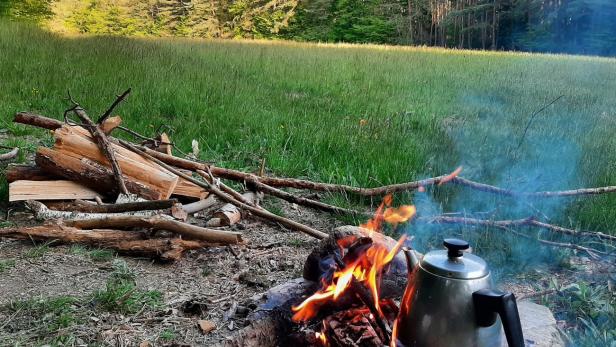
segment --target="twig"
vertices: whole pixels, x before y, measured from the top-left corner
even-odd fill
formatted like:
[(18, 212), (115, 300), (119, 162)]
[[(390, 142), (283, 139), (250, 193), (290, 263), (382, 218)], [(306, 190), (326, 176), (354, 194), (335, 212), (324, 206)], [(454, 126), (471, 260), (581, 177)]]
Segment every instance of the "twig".
[(112, 104), (98, 120), (97, 123), (99, 125), (103, 123), (111, 114), (116, 106), (121, 102), (130, 94), (132, 88), (128, 88), (123, 94), (119, 95), (116, 99)]
[(567, 235), (582, 237), (594, 237), (605, 240), (616, 241), (616, 236), (600, 232), (588, 231), (580, 231), (537, 221), (531, 217), (523, 219), (511, 220), (489, 220), (461, 217), (441, 216), (425, 217), (416, 218), (416, 220), (426, 222), (432, 224), (455, 224), (476, 225), (498, 227), (529, 226), (532, 226)]
[(10, 151), (6, 153), (0, 154), (0, 161), (8, 160), (12, 159), (16, 157), (19, 151), (19, 149), (17, 146)]
[(586, 236), (593, 236), (609, 240), (616, 240), (616, 236), (607, 235), (602, 233), (588, 232), (578, 232), (574, 230), (555, 226), (548, 224), (535, 221), (532, 218), (516, 220), (503, 220), (499, 221), (483, 220), (471, 218), (440, 216), (433, 217), (422, 217), (414, 219), (432, 224), (455, 224), (488, 226), (498, 228), (512, 233), (518, 236), (536, 240), (541, 243), (546, 245), (563, 248), (567, 248), (585, 252), (589, 254), (592, 258), (597, 259), (597, 254), (610, 255), (606, 252), (587, 247), (580, 246), (570, 243), (561, 243), (540, 239), (536, 239), (524, 234), (518, 232), (510, 228), (516, 226), (535, 226), (545, 228), (554, 231), (571, 235)]
[(144, 156), (146, 158), (155, 162), (164, 168), (181, 177), (195, 184), (208, 190), (226, 202), (231, 203), (256, 215), (266, 219), (278, 222), (283, 225), (288, 227), (305, 233), (316, 238), (321, 239), (327, 238), (328, 234), (294, 221), (274, 214), (264, 209), (251, 206), (244, 203), (223, 192), (219, 189), (206, 181), (199, 181), (173, 167), (150, 155), (145, 151), (134, 145), (120, 139), (120, 143), (129, 149)]
[(529, 119), (523, 132), (522, 136), (521, 136), (517, 147), (516, 150), (518, 150), (521, 146), (523, 142), (529, 128), (535, 117), (544, 110), (546, 109), (564, 96), (565, 95), (560, 95), (549, 103), (533, 113)]
[(121, 169), (115, 157), (114, 151), (107, 137), (100, 128), (100, 127), (93, 123), (82, 107), (72, 99), (69, 92), (69, 99), (74, 105), (71, 109), (85, 124), (83, 125), (91, 134), (102, 152), (109, 161), (111, 165), (115, 180), (118, 185), (120, 193), (127, 195), (130, 194), (126, 186), (123, 178)]
[(520, 300), (534, 298), (547, 295), (555, 294), (561, 292), (558, 290), (553, 288), (551, 289), (543, 290), (525, 294), (518, 296), (517, 299)]
[(539, 198), (544, 197), (563, 197), (581, 195), (592, 195), (616, 192), (616, 186), (609, 186), (594, 188), (584, 188), (558, 191), (522, 192), (505, 189), (499, 187), (473, 181), (461, 177), (457, 177), (452, 180), (453, 183), (465, 186), (477, 190), (496, 194), (506, 196), (514, 197), (518, 196), (527, 197), (535, 197)]

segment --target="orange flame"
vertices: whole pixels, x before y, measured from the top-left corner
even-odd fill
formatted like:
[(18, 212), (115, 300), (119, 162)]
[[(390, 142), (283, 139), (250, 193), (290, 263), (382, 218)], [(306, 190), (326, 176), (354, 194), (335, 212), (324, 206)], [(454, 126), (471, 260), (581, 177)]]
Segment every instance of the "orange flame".
[[(345, 291), (353, 280), (360, 282), (370, 290), (378, 313), (383, 316), (380, 305), (380, 280), (382, 271), (394, 258), (399, 251), (406, 239), (406, 235), (402, 236), (395, 245), (390, 249), (385, 245), (383, 236), (376, 237), (383, 221), (388, 223), (395, 224), (407, 221), (413, 217), (416, 211), (414, 206), (403, 206), (396, 208), (389, 207), (392, 203), (392, 195), (387, 195), (377, 210), (375, 217), (362, 226), (370, 231), (373, 242), (363, 255), (352, 263), (347, 265), (341, 270), (334, 272), (332, 283), (324, 283), (323, 288), (303, 301), (300, 305), (292, 307), (294, 314), (292, 318), (295, 322), (306, 321), (316, 316), (320, 307), (329, 301), (336, 301)], [(339, 243), (342, 249), (350, 245), (351, 239), (342, 239)]]
[(440, 186), (452, 180), (458, 176), (462, 171), (463, 167), (461, 166), (458, 167), (458, 168), (451, 173), (447, 175), (440, 180), (438, 184), (438, 186)]

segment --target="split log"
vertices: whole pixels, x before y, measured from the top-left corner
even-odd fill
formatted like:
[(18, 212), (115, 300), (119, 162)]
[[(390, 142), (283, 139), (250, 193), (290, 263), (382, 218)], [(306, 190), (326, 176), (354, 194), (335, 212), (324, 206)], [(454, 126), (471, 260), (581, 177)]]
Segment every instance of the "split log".
[[(104, 194), (118, 194), (117, 185), (115, 184), (111, 170), (104, 166), (84, 157), (80, 158), (72, 156), (67, 152), (63, 152), (43, 147), (39, 147), (36, 154), (35, 162), (44, 172), (54, 176), (62, 177), (83, 184)], [(159, 182), (168, 182), (168, 176), (162, 175), (157, 176), (155, 171), (148, 182), (142, 182), (132, 177), (125, 176), (127, 189), (132, 193), (136, 194), (144, 198), (154, 200), (167, 198), (169, 191), (163, 192), (160, 187), (163, 183), (157, 185), (151, 184), (160, 178)]]
[(177, 199), (171, 199), (167, 200), (161, 200), (145, 201), (111, 204), (98, 204), (88, 203), (82, 200), (76, 200), (72, 202), (62, 202), (50, 204), (51, 203), (46, 203), (47, 207), (53, 210), (60, 211), (64, 211), (90, 213), (117, 213), (152, 210), (163, 210), (172, 208), (177, 203)]
[[(155, 158), (131, 143), (120, 140), (123, 145), (151, 160), (157, 163), (173, 173), (207, 189), (222, 200), (235, 205), (241, 208), (249, 211), (255, 215), (269, 220), (277, 222), (283, 225), (302, 232), (319, 239), (327, 238), (328, 234), (294, 221), (274, 214), (264, 209), (248, 205), (226, 194), (216, 187), (206, 182), (199, 181), (187, 175), (167, 164)], [(152, 151), (158, 153), (160, 152)]]
[[(161, 199), (168, 199), (177, 185), (179, 180), (177, 176), (150, 162), (144, 160), (133, 153), (117, 145), (111, 145), (114, 149), (116, 158), (122, 169), (124, 175), (159, 193)], [(101, 164), (107, 167), (111, 166), (108, 160), (101, 152), (96, 144), (88, 137), (82, 136), (75, 130), (68, 127), (63, 127), (54, 131), (54, 137), (56, 138), (55, 149), (65, 154), (75, 157), (85, 157)]]
[[(75, 102), (71, 100), (73, 102), (74, 106), (72, 110), (84, 124), (83, 126), (90, 132), (99, 149), (104, 155), (110, 164), (112, 169), (115, 181), (121, 194), (129, 195), (129, 193), (124, 181), (121, 168), (118, 163), (115, 154), (115, 152), (111, 144), (106, 135), (99, 126), (92, 121), (81, 106)], [(105, 120), (102, 117), (101, 120)]]
[(42, 169), (37, 166), (32, 165), (16, 164), (9, 164), (6, 170), (5, 175), (7, 182), (10, 183), (18, 180), (41, 181), (45, 181), (58, 179), (60, 177), (45, 173)]
[(14, 122), (33, 126), (51, 130), (54, 130), (63, 126), (64, 123), (58, 120), (46, 117), (36, 114), (28, 112), (17, 112), (14, 117)]
[(42, 226), (0, 229), (0, 237), (5, 237), (29, 240), (53, 240), (62, 243), (72, 244), (76, 243), (116, 250), (120, 253), (135, 256), (143, 256), (168, 261), (178, 260), (185, 250), (198, 249), (209, 246), (208, 242), (185, 240), (177, 238), (169, 239), (144, 239), (146, 235), (141, 232), (97, 229), (85, 231), (77, 228), (60, 225), (44, 225)]
[(107, 118), (100, 126), (101, 131), (102, 130), (104, 134), (108, 135), (109, 134), (115, 129), (121, 125), (122, 121), (121, 117), (117, 116)]
[[(141, 156), (114, 143), (111, 144), (116, 154), (116, 156), (125, 176), (132, 177), (141, 182), (153, 184), (163, 191), (163, 199), (167, 199), (171, 194), (202, 199), (207, 196), (207, 191), (200, 187), (182, 178), (179, 178), (174, 174), (149, 160), (145, 159)], [(65, 152), (75, 153), (89, 158), (109, 167), (109, 162), (94, 143), (91, 136), (83, 128), (66, 126), (55, 131), (54, 136), (56, 139), (55, 148)]]
[[(213, 218), (217, 218), (220, 219), (220, 226), (227, 226), (235, 224), (241, 220), (241, 212), (238, 207), (230, 203), (224, 205), (213, 214)], [(253, 192), (247, 192), (242, 195), (243, 199), (254, 205), (257, 200), (257, 194)]]
[(47, 181), (34, 181), (18, 180), (9, 184), (9, 202), (35, 199), (40, 200), (62, 200), (85, 199), (93, 199), (100, 196), (97, 192), (87, 187), (75, 182), (63, 180)]
[(182, 178), (179, 178), (178, 182), (172, 194), (175, 195), (188, 197), (195, 198), (201, 200), (206, 198), (209, 193), (205, 189), (194, 184)]
[(0, 161), (3, 161), (12, 159), (16, 157), (19, 151), (19, 148), (15, 147), (10, 151), (6, 153), (0, 154)]

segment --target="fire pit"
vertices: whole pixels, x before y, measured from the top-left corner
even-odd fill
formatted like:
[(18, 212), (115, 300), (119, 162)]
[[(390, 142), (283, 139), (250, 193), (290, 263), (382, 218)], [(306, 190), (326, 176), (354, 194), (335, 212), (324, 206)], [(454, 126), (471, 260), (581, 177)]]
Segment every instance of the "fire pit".
[[(379, 232), (382, 223), (399, 223), (412, 218), (415, 212), (413, 206), (390, 207), (391, 201), (386, 199), (377, 211), (376, 217), (361, 227), (341, 227), (320, 243), (307, 258), (302, 279), (296, 279), (254, 298), (256, 309), (249, 317), (250, 325), (232, 340), (225, 342), (226, 346), (275, 346), (290, 345), (313, 346), (407, 346), (440, 345), (444, 336), (450, 336), (461, 345), (488, 346), (506, 345), (513, 346), (558, 346), (562, 344), (549, 309), (538, 315), (536, 305), (524, 302), (520, 307), (520, 318), (513, 295), (491, 289), (487, 266), (481, 258), (462, 251), (469, 247), (466, 242), (454, 239), (444, 241), (448, 251), (429, 252), (420, 263), (413, 251), (405, 249), (404, 256), (400, 251), (411, 243), (405, 234), (397, 241)], [(506, 342), (500, 327), (501, 319), (505, 328)], [(548, 324), (536, 324), (537, 315)], [(414, 271), (409, 274), (407, 262)]]

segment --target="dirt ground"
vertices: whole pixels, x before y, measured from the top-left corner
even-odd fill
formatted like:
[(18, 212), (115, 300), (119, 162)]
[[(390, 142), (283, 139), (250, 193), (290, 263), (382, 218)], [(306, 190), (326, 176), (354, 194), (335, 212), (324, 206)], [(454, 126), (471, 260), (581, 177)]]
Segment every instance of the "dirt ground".
[[(304, 260), (317, 241), (309, 236), (279, 226), (249, 218), (228, 229), (242, 232), (246, 245), (227, 247), (214, 247), (187, 252), (181, 260), (171, 264), (160, 264), (150, 260), (120, 256), (136, 274), (137, 287), (142, 290), (156, 290), (163, 293), (163, 306), (155, 310), (147, 310), (126, 316), (89, 307), (79, 307), (79, 311), (86, 310), (88, 314), (78, 316), (85, 319), (72, 325), (68, 332), (75, 338), (71, 345), (148, 346), (207, 346), (223, 341), (244, 325), (242, 319), (227, 320), (223, 315), (234, 303), (240, 306), (252, 296), (291, 279), (301, 277)], [(36, 247), (32, 242), (5, 239), (0, 241), (0, 261), (10, 261), (12, 266), (0, 273), (0, 307), (22, 300), (63, 296), (87, 297), (95, 291), (103, 288), (113, 270), (112, 260), (97, 262), (90, 259), (87, 254), (74, 254), (68, 245), (51, 246), (39, 257), (32, 257), (29, 251)], [(0, 346), (30, 345), (49, 340), (49, 336), (41, 335), (39, 329), (22, 329), (32, 317), (5, 309), (0, 310)], [(284, 212), (287, 216), (324, 230), (331, 230), (341, 223), (306, 210), (285, 205)], [(208, 307), (201, 314), (193, 315), (183, 312), (182, 307), (188, 301), (196, 301)], [(198, 327), (198, 320), (210, 320), (217, 328), (205, 336)], [(31, 217), (25, 211), (11, 214), (11, 219), (22, 223)]]

